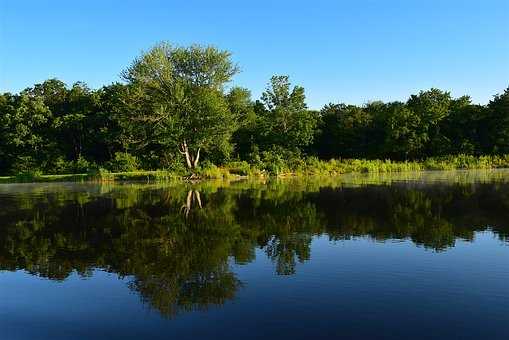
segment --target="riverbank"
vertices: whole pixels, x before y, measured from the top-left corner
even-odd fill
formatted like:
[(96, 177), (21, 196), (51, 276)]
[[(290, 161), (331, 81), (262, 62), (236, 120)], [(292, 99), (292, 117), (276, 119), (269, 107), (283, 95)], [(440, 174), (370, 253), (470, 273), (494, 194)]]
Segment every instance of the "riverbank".
[(95, 181), (105, 182), (112, 181), (135, 181), (160, 182), (186, 180), (231, 179), (274, 177), (332, 176), (336, 176), (351, 173), (385, 173), (438, 170), (461, 170), (509, 168), (509, 155), (495, 156), (477, 156), (460, 155), (435, 158), (430, 158), (420, 161), (365, 160), (361, 159), (319, 160), (315, 157), (287, 159), (280, 159), (267, 163), (250, 164), (244, 161), (230, 162), (221, 166), (216, 166), (212, 164), (205, 164), (191, 173), (184, 170), (168, 170), (146, 171), (141, 170), (126, 172), (111, 172), (105, 169), (92, 170), (87, 173), (75, 174), (57, 174), (24, 173), (13, 176), (6, 176), (0, 177), (0, 183), (47, 182), (72, 182)]

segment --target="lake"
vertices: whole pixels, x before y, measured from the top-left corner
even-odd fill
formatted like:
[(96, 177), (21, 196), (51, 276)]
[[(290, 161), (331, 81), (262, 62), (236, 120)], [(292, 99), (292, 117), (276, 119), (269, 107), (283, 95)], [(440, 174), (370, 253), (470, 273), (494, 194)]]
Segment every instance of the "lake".
[(113, 338), (238, 339), (316, 339), (320, 338), (405, 339), (509, 339), (509, 170), (428, 172), (387, 175), (347, 175), (336, 178), (320, 178), (175, 184), (105, 183), (0, 184), (0, 339), (109, 339)]

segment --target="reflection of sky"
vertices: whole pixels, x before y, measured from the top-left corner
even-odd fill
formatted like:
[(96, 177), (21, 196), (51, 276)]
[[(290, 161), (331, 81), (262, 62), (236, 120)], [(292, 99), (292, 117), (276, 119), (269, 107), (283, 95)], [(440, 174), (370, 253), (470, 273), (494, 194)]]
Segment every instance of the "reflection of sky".
[(375, 336), (429, 338), (461, 336), (465, 338), (507, 338), (509, 334), (509, 245), (501, 241), (492, 232), (476, 232), (474, 242), (457, 240), (455, 246), (439, 253), (416, 246), (410, 241), (392, 241), (378, 242), (364, 238), (332, 242), (325, 236), (315, 238), (312, 244), (310, 260), (297, 265), (295, 276), (275, 276), (275, 268), (262, 249), (257, 251), (255, 261), (245, 265), (233, 265), (233, 269), (244, 284), (233, 300), (220, 307), (212, 307), (207, 311), (182, 313), (172, 320), (161, 319), (157, 312), (142, 304), (138, 296), (127, 288), (128, 279), (119, 279), (117, 275), (95, 270), (91, 278), (83, 279), (74, 274), (62, 283), (32, 276), (24, 272), (1, 272), (0, 280), (0, 337), (9, 339), (26, 338), (148, 338), (195, 338), (273, 338), (281, 336), (296, 338), (343, 336), (371, 337)]

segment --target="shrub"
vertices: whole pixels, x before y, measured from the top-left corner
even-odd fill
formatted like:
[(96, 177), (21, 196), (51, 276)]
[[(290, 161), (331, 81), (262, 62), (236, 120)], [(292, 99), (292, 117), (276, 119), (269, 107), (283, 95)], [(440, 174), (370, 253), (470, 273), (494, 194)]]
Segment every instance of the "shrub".
[(64, 158), (60, 156), (54, 162), (53, 160), (52, 173), (57, 174), (66, 174), (71, 173), (74, 171), (72, 170), (73, 166), (72, 161), (65, 160)]
[(184, 163), (182, 159), (177, 157), (178, 158), (173, 158), (171, 162), (168, 162), (166, 166), (165, 167), (166, 170), (179, 176), (183, 176), (188, 175), (190, 171), (189, 170)]
[(74, 161), (72, 166), (73, 166), (72, 172), (75, 173), (86, 173), (92, 169), (98, 168), (97, 167), (97, 165), (93, 162), (87, 161), (84, 157), (80, 156), (77, 160)]
[(131, 172), (139, 169), (139, 162), (136, 156), (130, 154), (126, 152), (116, 152), (113, 159), (108, 162), (107, 163), (106, 167), (112, 171), (117, 172)]
[(213, 164), (208, 161), (205, 161), (196, 171), (200, 178), (207, 179), (222, 179), (229, 178), (230, 176), (228, 169), (224, 168), (220, 168)]
[(226, 167), (231, 174), (241, 175), (242, 176), (247, 176), (251, 174), (252, 172), (250, 164), (245, 161), (237, 161), (233, 162), (229, 162), (226, 166)]
[(48, 171), (52, 174), (70, 174), (83, 173), (87, 173), (91, 170), (97, 168), (97, 165), (93, 162), (89, 161), (81, 156), (76, 160), (67, 160), (60, 156), (52, 162), (51, 171)]
[(283, 174), (290, 171), (305, 167), (305, 162), (300, 152), (289, 150), (276, 146), (269, 150), (261, 152), (261, 168), (266, 171), (270, 174), (274, 175), (278, 175)]
[(31, 182), (36, 181), (42, 176), (42, 172), (41, 171), (37, 169), (38, 170), (25, 171), (19, 172), (21, 173), (16, 174), (15, 179), (18, 182)]
[(94, 168), (89, 170), (87, 174), (90, 179), (100, 181), (113, 181), (115, 176), (106, 169), (102, 168)]
[(11, 168), (11, 172), (16, 176), (19, 174), (24, 174), (22, 173), (28, 174), (39, 170), (39, 167), (36, 161), (33, 157), (29, 156), (21, 156), (16, 159), (16, 161), (12, 164)]

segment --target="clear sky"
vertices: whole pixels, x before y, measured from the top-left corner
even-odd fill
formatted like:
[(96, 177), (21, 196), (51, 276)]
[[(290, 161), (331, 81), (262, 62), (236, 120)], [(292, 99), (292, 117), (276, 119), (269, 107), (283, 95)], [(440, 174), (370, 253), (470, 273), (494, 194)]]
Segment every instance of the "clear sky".
[(485, 103), (495, 94), (503, 91), (509, 84), (509, 0), (344, 0), (273, 1), (117, 0), (62, 1), (58, 0), (0, 0), (0, 91), (15, 92), (49, 78), (56, 77), (70, 84), (76, 81), (85, 81), (92, 89), (119, 80), (119, 74), (140, 52), (163, 40), (179, 45), (195, 43), (210, 44), (231, 51), (242, 71), (232, 84), (250, 88), (254, 98), (258, 98), (272, 74), (288, 74), (293, 83), (305, 86), (309, 106), (316, 109), (329, 102), (344, 102), (358, 104), (371, 100), (404, 100), (412, 93), (432, 87), (451, 91), (454, 96), (470, 94), (475, 102)]

